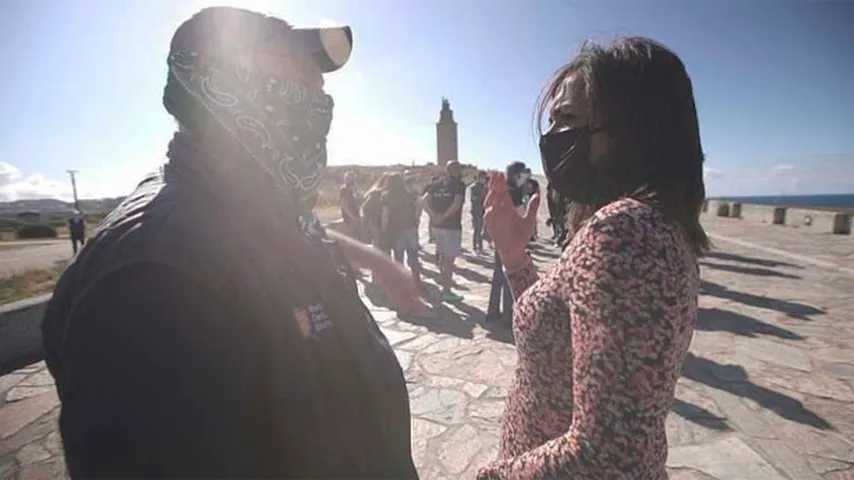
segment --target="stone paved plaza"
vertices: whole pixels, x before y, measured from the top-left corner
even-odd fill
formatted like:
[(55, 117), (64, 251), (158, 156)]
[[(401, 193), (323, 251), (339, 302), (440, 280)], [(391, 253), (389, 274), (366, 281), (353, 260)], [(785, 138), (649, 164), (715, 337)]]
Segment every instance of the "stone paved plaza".
[[(752, 225), (736, 219), (704, 218), (717, 248), (701, 262), (703, 280), (699, 321), (667, 427), (670, 445), (669, 468), (673, 480), (777, 480), (854, 479), (854, 358), (851, 347), (854, 334), (854, 236), (809, 233), (791, 227)], [(365, 296), (376, 319), (391, 342), (406, 373), (412, 414), (413, 454), (422, 479), (472, 478), (477, 468), (495, 457), (504, 401), (513, 378), (515, 352), (508, 327), (484, 321), (491, 273), (490, 258), (465, 254), (457, 280), (466, 300), (456, 305), (434, 303), (434, 316), (427, 318), (400, 318), (371, 295)], [(56, 424), (58, 405), (51, 377), (41, 363), (0, 377), (0, 478), (60, 478), (64, 473)], [(534, 250), (537, 265), (545, 269), (558, 258), (558, 250), (540, 243)], [(430, 245), (424, 255), (428, 281), (437, 278)]]

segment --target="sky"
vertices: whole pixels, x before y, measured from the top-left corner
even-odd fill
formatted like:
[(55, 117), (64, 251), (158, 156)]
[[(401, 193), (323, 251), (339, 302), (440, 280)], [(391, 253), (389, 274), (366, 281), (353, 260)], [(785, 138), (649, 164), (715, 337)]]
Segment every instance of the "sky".
[(185, 1), (84, 1), (6, 0), (0, 22), (0, 55), (5, 65), (0, 81), (0, 201), (33, 198), (72, 198), (67, 169), (76, 169), (80, 198), (127, 195), (144, 175), (165, 162), (165, 150), (176, 124), (161, 106), (169, 41), (179, 24), (206, 5), (234, 5), (274, 15), (298, 26), (350, 25), (354, 33), (354, 50), (346, 67), (326, 77), (326, 89), (335, 99), (334, 121), (329, 138), (329, 164), (422, 164), (436, 161), (436, 124), (443, 95), (449, 99), (458, 125), (460, 161), (486, 168), (500, 168), (518, 159), (541, 171), (532, 120), (537, 97), (552, 73), (572, 58), (586, 39), (607, 42), (620, 36), (643, 35), (662, 42), (681, 57), (692, 79), (706, 158), (705, 177), (709, 196), (854, 193), (854, 0), (643, 1), (365, 0)]

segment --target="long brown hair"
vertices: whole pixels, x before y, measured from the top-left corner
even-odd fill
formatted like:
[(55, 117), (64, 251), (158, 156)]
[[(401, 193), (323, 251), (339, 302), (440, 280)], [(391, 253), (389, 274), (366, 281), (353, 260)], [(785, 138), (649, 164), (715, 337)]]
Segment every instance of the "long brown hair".
[(540, 96), (536, 119), (540, 133), (560, 86), (569, 75), (576, 74), (584, 84), (593, 112), (605, 119), (610, 135), (626, 147), (619, 161), (625, 164), (626, 179), (615, 179), (623, 188), (599, 205), (575, 205), (567, 210), (571, 234), (599, 208), (621, 197), (632, 197), (656, 207), (669, 219), (683, 228), (694, 250), (700, 254), (709, 248), (709, 239), (698, 221), (705, 195), (702, 166), (704, 160), (691, 81), (682, 62), (676, 54), (655, 41), (640, 37), (618, 39), (607, 47), (591, 42), (585, 43), (576, 57), (557, 71)]

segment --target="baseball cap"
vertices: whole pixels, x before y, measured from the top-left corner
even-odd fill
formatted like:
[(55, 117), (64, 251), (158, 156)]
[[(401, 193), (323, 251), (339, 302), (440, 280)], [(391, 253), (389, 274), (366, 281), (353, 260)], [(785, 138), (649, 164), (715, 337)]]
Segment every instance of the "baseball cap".
[(349, 26), (314, 28), (294, 28), (284, 20), (248, 10), (230, 7), (210, 7), (202, 10), (181, 25), (174, 34), (170, 48), (172, 52), (183, 49), (226, 57), (242, 51), (258, 48), (265, 44), (273, 44), (281, 42), (291, 48), (307, 52), (323, 73), (329, 73), (342, 67), (348, 60), (352, 50), (352, 32)]

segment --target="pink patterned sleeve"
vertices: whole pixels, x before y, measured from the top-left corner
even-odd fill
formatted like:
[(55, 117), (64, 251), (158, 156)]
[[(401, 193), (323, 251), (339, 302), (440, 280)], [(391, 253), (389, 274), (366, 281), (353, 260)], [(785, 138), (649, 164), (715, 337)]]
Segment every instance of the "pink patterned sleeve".
[(520, 297), (525, 290), (535, 283), (536, 283), (539, 277), (535, 266), (530, 256), (527, 256), (526, 261), (521, 267), (511, 271), (505, 270), (505, 275), (513, 293), (513, 298), (516, 299)]
[[(649, 411), (659, 411), (651, 403), (655, 393), (644, 388), (644, 376), (662, 373), (644, 364), (653, 348), (648, 345), (657, 334), (641, 335), (638, 331), (657, 328), (645, 321), (655, 316), (656, 298), (649, 296), (661, 286), (656, 267), (655, 241), (651, 241), (648, 226), (629, 215), (617, 215), (592, 221), (572, 244), (556, 272), (564, 281), (557, 282), (557, 295), (565, 301), (571, 311), (573, 356), (573, 420), (568, 432), (520, 455), (497, 461), (479, 471), (478, 479), (599, 478), (605, 473), (618, 476), (632, 468), (629, 463), (638, 458), (636, 449), (644, 449), (650, 422), (659, 420)], [(641, 330), (632, 327), (643, 322)]]

